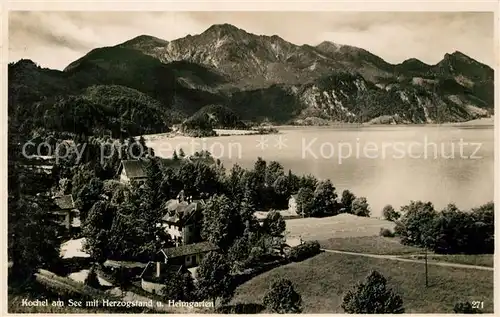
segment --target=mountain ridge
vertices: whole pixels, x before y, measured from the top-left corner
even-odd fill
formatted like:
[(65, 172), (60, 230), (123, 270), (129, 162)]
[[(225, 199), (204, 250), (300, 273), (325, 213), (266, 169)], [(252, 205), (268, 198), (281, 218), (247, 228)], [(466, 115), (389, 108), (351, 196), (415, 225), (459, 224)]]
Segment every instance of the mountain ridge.
[[(169, 41), (143, 34), (115, 46), (96, 48), (70, 64), (62, 71), (38, 68), (35, 63), (24, 60), (9, 64), (9, 111), (16, 102), (27, 110), (38, 102), (66, 96), (78, 96), (91, 86), (115, 85), (131, 88), (157, 100), (164, 109), (188, 118), (205, 106), (216, 104), (229, 108), (244, 120), (290, 124), (303, 122), (310, 117), (330, 121), (368, 122), (388, 117), (392, 122), (427, 123), (463, 121), (493, 114), (493, 69), (458, 51), (445, 54), (440, 62), (431, 66), (413, 57), (398, 64), (392, 64), (362, 48), (325, 41), (315, 46), (293, 44), (278, 36), (255, 35), (230, 24), (219, 24), (210, 27), (201, 33)], [(118, 93), (126, 90), (110, 89)]]

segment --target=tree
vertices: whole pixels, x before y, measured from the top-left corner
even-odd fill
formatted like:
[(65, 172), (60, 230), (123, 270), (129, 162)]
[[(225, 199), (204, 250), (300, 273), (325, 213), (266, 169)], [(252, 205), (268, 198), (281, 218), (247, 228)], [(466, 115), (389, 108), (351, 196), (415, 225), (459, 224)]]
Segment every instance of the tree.
[(393, 209), (392, 205), (387, 205), (383, 208), (382, 212), (385, 219), (389, 221), (395, 221), (399, 219), (400, 215), (401, 214)]
[(94, 266), (93, 265), (90, 269), (88, 274), (84, 281), (84, 284), (93, 288), (95, 288), (99, 289), (101, 285), (100, 284), (96, 270)]
[(352, 204), (352, 213), (355, 215), (365, 217), (369, 217), (370, 215), (370, 210), (369, 206), (365, 197), (359, 197), (354, 200)]
[(189, 301), (194, 299), (195, 293), (195, 289), (194, 280), (190, 272), (180, 273), (182, 272), (174, 272), (164, 279), (164, 284), (165, 286), (162, 291), (163, 296), (166, 300)]
[(343, 300), (342, 307), (346, 313), (362, 314), (373, 313), (377, 314), (390, 313), (404, 313), (404, 310), (402, 298), (386, 286), (387, 282), (384, 276), (376, 271), (372, 271), (366, 278), (364, 283), (358, 283), (354, 289), (350, 290), (344, 295)]
[(207, 240), (218, 246), (223, 250), (227, 250), (238, 236), (241, 236), (243, 232), (243, 223), (241, 222), (241, 218), (235, 204), (225, 195), (214, 195), (207, 203), (203, 212), (204, 217), (201, 235), (203, 239)]
[(187, 196), (192, 196), (190, 195), (196, 194), (195, 182), (196, 170), (194, 163), (188, 160), (183, 160), (180, 167), (177, 171), (176, 177), (180, 184), (182, 184), (182, 188)]
[(48, 216), (48, 209), (43, 202), (30, 200), (22, 196), (20, 197), (9, 197), (8, 202), (8, 257), (13, 263), (12, 271), (9, 275), (15, 276), (17, 280), (23, 280), (29, 278), (34, 271), (43, 266), (47, 267), (55, 263), (59, 260), (59, 250), (60, 242), (57, 236), (57, 231), (58, 227)]
[(282, 215), (279, 212), (275, 211), (270, 211), (266, 216), (263, 223), (263, 228), (264, 232), (274, 237), (283, 237), (283, 235), (286, 229), (286, 224), (284, 220)]
[(181, 147), (179, 150), (179, 155), (182, 159), (183, 158), (185, 157), (185, 153), (183, 149)]
[(256, 221), (256, 219), (254, 215), (255, 209), (255, 207), (252, 201), (252, 197), (251, 197), (249, 192), (245, 192), (243, 195), (243, 199), (241, 201), (240, 210), (240, 214), (241, 220), (247, 227), (247, 222), (249, 226), (251, 222)]
[(244, 176), (246, 171), (237, 164), (234, 164), (230, 170), (229, 175), (226, 179), (225, 184), (226, 190), (229, 196), (235, 200), (239, 200), (243, 197), (245, 190)]
[(254, 172), (256, 173), (257, 177), (258, 184), (260, 187), (264, 185), (267, 168), (267, 163), (260, 157), (258, 157), (256, 162), (254, 164)]
[(217, 177), (215, 170), (202, 161), (196, 161), (194, 165), (194, 175), (191, 176), (194, 178), (193, 190), (193, 194), (198, 197), (203, 196), (212, 196), (220, 186), (219, 185)]
[(471, 303), (469, 302), (458, 302), (460, 303), (456, 303), (453, 309), (453, 312), (457, 314), (477, 314), (482, 312), (478, 309), (473, 307)]
[(216, 252), (209, 252), (203, 259), (196, 273), (197, 275), (197, 280), (198, 294), (201, 299), (212, 299), (215, 308), (217, 298), (221, 298), (225, 302), (229, 301), (232, 296), (233, 296), (235, 287), (232, 276), (230, 273), (231, 268), (225, 256), (222, 255)]
[(277, 177), (272, 186), (274, 193), (274, 206), (281, 209), (284, 207), (286, 208), (288, 204), (288, 200), (290, 196), (290, 192), (289, 188), (288, 177), (284, 175), (282, 175)]
[(307, 187), (303, 187), (299, 189), (297, 196), (297, 212), (304, 217), (308, 217), (311, 215), (314, 202), (313, 200), (314, 198), (314, 191), (311, 189)]
[(93, 258), (100, 263), (104, 262), (108, 254), (108, 248), (109, 234), (115, 214), (115, 206), (106, 201), (98, 201), (91, 209), (88, 214), (88, 215), (83, 224), (83, 233), (86, 238), (85, 243), (85, 247), (90, 253)]
[(338, 208), (336, 200), (337, 196), (334, 188), (330, 180), (326, 180), (320, 182), (317, 186), (314, 192), (313, 207), (312, 211), (311, 216), (315, 217), (319, 217), (327, 215), (334, 215), (338, 213)]
[(348, 190), (344, 190), (342, 193), (341, 202), (342, 205), (345, 210), (346, 213), (352, 213), (352, 204), (356, 197), (352, 192)]
[(279, 279), (271, 284), (270, 288), (265, 295), (263, 300), (263, 304), (272, 312), (281, 314), (286, 313), (302, 313), (302, 300), (301, 295), (296, 292), (293, 285), (291, 281), (286, 279)]
[[(431, 242), (427, 239), (431, 237), (434, 238), (436, 237), (433, 232), (434, 222), (437, 216), (437, 214), (432, 203), (430, 202), (425, 203), (420, 201), (411, 201), (409, 205), (403, 206), (401, 208), (402, 215), (395, 228), (395, 233), (401, 237), (401, 241), (403, 244), (423, 246)], [(424, 244), (424, 239), (427, 240)]]
[(312, 175), (308, 174), (309, 175), (304, 175), (299, 178), (299, 188), (303, 188), (306, 187), (314, 191), (316, 188), (318, 184), (318, 182), (317, 178)]
[(277, 179), (281, 176), (285, 176), (283, 167), (279, 162), (275, 161), (271, 161), (267, 167), (266, 170), (265, 179), (265, 183), (269, 186), (273, 185)]
[(183, 184), (179, 181), (175, 172), (171, 167), (168, 167), (164, 170), (162, 182), (160, 186), (160, 189), (162, 193), (162, 197), (163, 197), (167, 199), (174, 197), (183, 189)]
[(99, 178), (95, 177), (90, 180), (88, 184), (84, 185), (78, 194), (75, 203), (80, 212), (80, 217), (82, 222), (86, 220), (87, 214), (92, 207), (96, 202), (100, 200), (101, 195), (103, 187), (103, 182)]
[(297, 175), (293, 174), (291, 170), (288, 170), (288, 181), (290, 192), (291, 193), (297, 193), (300, 188), (300, 179)]

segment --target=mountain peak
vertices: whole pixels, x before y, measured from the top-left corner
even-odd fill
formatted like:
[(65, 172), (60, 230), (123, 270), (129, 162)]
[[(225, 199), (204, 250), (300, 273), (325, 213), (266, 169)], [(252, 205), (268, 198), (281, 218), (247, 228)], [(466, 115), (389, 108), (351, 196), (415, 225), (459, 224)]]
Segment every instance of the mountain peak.
[(211, 26), (206, 30), (202, 33), (210, 33), (215, 32), (223, 35), (224, 34), (243, 33), (241, 32), (246, 33), (245, 31), (231, 24), (225, 23), (221, 24), (215, 24)]
[(458, 60), (470, 63), (473, 62), (478, 62), (474, 60), (474, 59), (459, 51), (455, 51), (451, 54), (447, 53), (444, 55), (444, 60), (450, 60), (448, 59)]
[(143, 34), (135, 37), (123, 43), (118, 45), (118, 46), (127, 47), (132, 47), (149, 46), (147, 47), (156, 46), (163, 46), (168, 44), (168, 41), (152, 36)]
[(324, 41), (315, 47), (321, 50), (325, 50), (329, 51), (333, 50), (338, 51), (343, 45), (338, 44), (330, 41)]

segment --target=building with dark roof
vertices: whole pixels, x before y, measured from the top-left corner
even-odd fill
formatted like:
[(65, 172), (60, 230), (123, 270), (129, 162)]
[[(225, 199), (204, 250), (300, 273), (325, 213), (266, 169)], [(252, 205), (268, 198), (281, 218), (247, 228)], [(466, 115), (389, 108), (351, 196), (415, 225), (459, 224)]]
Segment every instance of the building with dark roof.
[(199, 266), (204, 256), (209, 252), (218, 250), (218, 247), (209, 242), (201, 242), (192, 244), (169, 248), (162, 249), (154, 255), (153, 261), (149, 262), (146, 267), (140, 275), (142, 288), (147, 291), (156, 294), (162, 294), (165, 279), (175, 273), (186, 273), (191, 271), (189, 269)]
[(123, 183), (130, 183), (131, 180), (139, 181), (143, 181), (147, 179), (146, 172), (146, 168), (147, 160), (122, 160), (118, 172), (120, 181)]
[(165, 214), (161, 221), (165, 232), (169, 234), (177, 245), (185, 245), (201, 241), (201, 237), (200, 235), (201, 229), (202, 213), (205, 203), (203, 200), (191, 200), (190, 198), (184, 199), (182, 193), (180, 193), (177, 199), (168, 200), (164, 205)]
[(149, 292), (154, 294), (163, 295), (163, 289), (165, 286), (164, 280), (168, 278), (173, 274), (178, 273), (187, 273), (188, 271), (184, 266), (180, 265), (176, 265), (168, 264), (160, 262), (154, 262), (150, 261), (143, 270), (139, 277), (140, 277), (141, 281), (141, 287), (145, 290)]
[(218, 250), (218, 247), (207, 241), (175, 247), (162, 249), (156, 254), (155, 259), (158, 262), (162, 262), (168, 264), (181, 265), (187, 268), (198, 266), (201, 262), (204, 256), (209, 252)]
[(51, 213), (56, 221), (62, 225), (68, 230), (72, 230), (73, 227), (80, 227), (79, 213), (75, 206), (75, 204), (72, 195), (61, 195), (53, 198), (53, 205)]

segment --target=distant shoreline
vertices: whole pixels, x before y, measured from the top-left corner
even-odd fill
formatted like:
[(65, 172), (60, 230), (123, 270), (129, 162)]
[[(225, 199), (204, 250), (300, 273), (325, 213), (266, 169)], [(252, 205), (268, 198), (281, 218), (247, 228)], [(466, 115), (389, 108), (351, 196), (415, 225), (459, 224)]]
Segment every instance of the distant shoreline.
[(476, 126), (483, 126), (494, 125), (494, 116), (476, 119), (460, 122), (430, 123), (369, 123), (371, 122), (359, 123), (335, 122), (323, 125), (309, 125), (305, 124), (301, 125), (296, 124), (292, 125), (271, 125), (272, 127), (279, 128), (295, 128), (314, 127), (318, 128), (322, 127), (327, 128), (343, 128), (341, 127), (350, 128), (375, 127), (395, 127), (406, 126), (410, 127), (423, 126)]
[[(360, 123), (345, 123), (339, 122), (326, 125), (270, 125), (266, 127), (278, 129), (277, 133), (281, 133), (280, 129), (291, 130), (291, 129), (314, 128), (322, 128), (326, 129), (331, 128), (356, 128), (379, 127), (457, 127), (461, 127), (468, 126), (466, 127), (494, 126), (494, 116), (483, 118), (460, 122), (432, 123), (412, 123), (390, 124)], [(206, 138), (229, 136), (252, 135), (260, 135), (259, 131), (251, 129), (252, 130), (224, 129), (213, 129), (218, 134), (214, 136), (207, 136)], [(167, 133), (162, 133), (142, 135), (145, 139), (150, 140), (161, 138), (193, 138), (193, 137), (174, 132), (165, 132)]]

